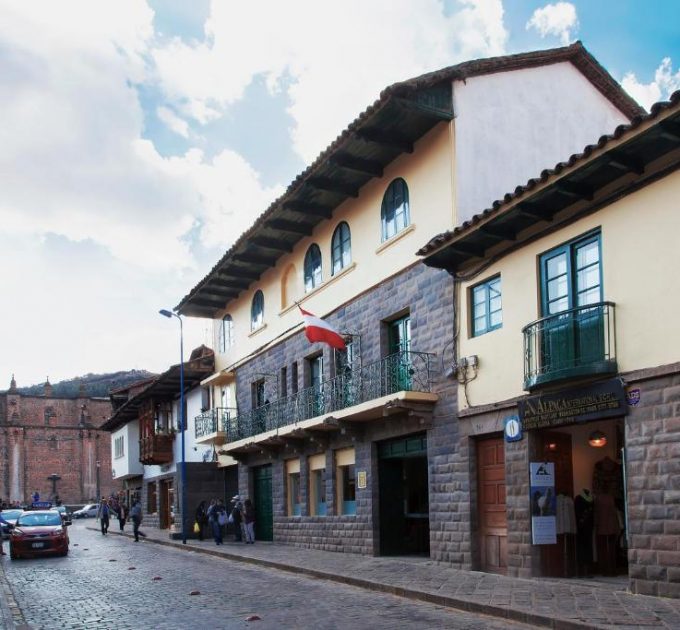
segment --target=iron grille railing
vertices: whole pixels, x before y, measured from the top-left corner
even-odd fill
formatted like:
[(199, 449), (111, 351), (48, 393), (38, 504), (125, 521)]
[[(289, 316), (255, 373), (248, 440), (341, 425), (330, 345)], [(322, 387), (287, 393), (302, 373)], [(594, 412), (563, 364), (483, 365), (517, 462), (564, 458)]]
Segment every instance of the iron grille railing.
[(523, 328), (525, 365), (524, 370), (524, 389), (530, 390), (543, 384), (583, 376), (617, 372), (615, 322), (615, 304), (611, 302), (601, 302), (571, 309), (539, 319)]
[(225, 433), (230, 418), (236, 416), (236, 409), (230, 408), (217, 407), (206, 411), (195, 417), (195, 437), (198, 438), (220, 431)]
[(226, 425), (227, 441), (231, 442), (285, 426), (304, 420), (356, 405), (400, 391), (430, 392), (432, 382), (432, 362), (434, 354), (408, 351), (395, 353), (379, 361), (356, 369), (346, 368), (337, 376), (316, 386), (307, 388), (288, 396), (228, 419)]

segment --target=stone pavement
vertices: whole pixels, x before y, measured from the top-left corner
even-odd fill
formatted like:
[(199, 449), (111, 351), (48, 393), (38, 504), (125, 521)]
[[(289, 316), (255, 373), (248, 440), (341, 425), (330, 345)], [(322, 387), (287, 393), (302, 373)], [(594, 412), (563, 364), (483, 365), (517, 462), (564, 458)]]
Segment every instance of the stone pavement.
[[(222, 546), (216, 546), (212, 540), (188, 540), (186, 546), (181, 541), (169, 540), (167, 531), (141, 527), (148, 536), (146, 543), (156, 543), (224, 557), (241, 562), (275, 568), (436, 604), (540, 626), (561, 629), (591, 628), (644, 629), (680, 629), (680, 600), (629, 594), (623, 586), (604, 583), (539, 578), (531, 579), (512, 578), (479, 572), (457, 570), (425, 558), (373, 557), (306, 549), (261, 541), (251, 545), (226, 541)], [(110, 533), (117, 534), (112, 527)], [(131, 537), (131, 531), (124, 534)]]

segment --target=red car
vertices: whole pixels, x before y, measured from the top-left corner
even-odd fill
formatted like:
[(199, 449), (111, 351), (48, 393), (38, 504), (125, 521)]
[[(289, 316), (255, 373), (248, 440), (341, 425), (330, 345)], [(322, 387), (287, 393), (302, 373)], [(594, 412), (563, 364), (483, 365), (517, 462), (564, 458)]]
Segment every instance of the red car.
[(61, 515), (57, 511), (45, 510), (38, 511), (27, 511), (20, 515), (10, 533), (10, 555), (12, 559), (30, 556), (53, 554), (63, 556), (68, 555), (69, 541), (67, 527), (62, 521)]

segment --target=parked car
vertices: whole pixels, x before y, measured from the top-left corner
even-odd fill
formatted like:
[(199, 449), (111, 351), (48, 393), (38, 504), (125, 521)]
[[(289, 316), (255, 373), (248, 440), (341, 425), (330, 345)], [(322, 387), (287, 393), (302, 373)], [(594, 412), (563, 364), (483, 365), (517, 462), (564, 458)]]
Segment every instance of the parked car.
[(77, 519), (81, 518), (85, 518), (96, 517), (98, 509), (98, 504), (87, 504), (82, 508), (73, 512), (72, 517)]
[[(2, 510), (0, 513), (5, 520), (14, 525), (17, 519), (23, 512), (23, 509), (10, 509)], [(9, 538), (9, 533), (11, 528), (3, 523), (2, 526), (2, 535), (4, 539)]]
[(52, 554), (67, 556), (69, 548), (69, 540), (67, 528), (58, 512), (53, 510), (23, 512), (18, 518), (14, 527), (10, 534), (10, 555), (13, 560), (24, 557), (30, 556)]

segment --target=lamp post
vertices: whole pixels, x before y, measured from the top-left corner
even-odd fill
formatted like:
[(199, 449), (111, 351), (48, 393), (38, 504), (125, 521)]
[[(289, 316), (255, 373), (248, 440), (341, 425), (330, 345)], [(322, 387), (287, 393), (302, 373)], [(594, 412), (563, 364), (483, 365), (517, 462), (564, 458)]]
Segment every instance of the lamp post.
[(100, 469), (101, 463), (98, 459), (96, 462), (96, 501), (99, 502), (101, 498), (100, 491)]
[(162, 308), (159, 313), (165, 317), (170, 318), (175, 317), (179, 320), (180, 328), (180, 412), (181, 422), (180, 426), (181, 436), (181, 462), (180, 475), (181, 521), (182, 541), (183, 545), (187, 543), (186, 522), (186, 471), (185, 448), (185, 440), (186, 418), (184, 402), (184, 374), (183, 351), (183, 322), (180, 315), (171, 311)]

